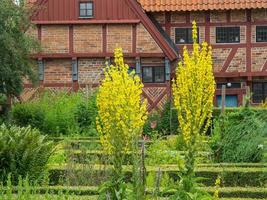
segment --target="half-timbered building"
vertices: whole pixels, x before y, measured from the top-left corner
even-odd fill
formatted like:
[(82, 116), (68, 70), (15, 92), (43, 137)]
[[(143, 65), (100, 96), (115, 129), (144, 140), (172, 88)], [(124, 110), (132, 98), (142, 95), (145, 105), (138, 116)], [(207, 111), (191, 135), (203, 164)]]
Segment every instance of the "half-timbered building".
[(40, 83), (38, 88), (33, 88), (31, 83), (26, 83), (22, 97), (25, 101), (40, 88), (44, 87), (52, 90), (65, 89), (77, 91), (82, 90), (87, 86), (94, 87), (100, 83), (102, 75), (102, 70), (106, 62), (113, 62), (113, 50), (117, 47), (123, 47), (126, 63), (140, 75), (145, 86), (143, 94), (148, 100), (150, 110), (154, 108), (161, 108), (171, 95), (171, 82), (177, 62), (181, 58), (183, 46), (187, 45), (190, 50), (192, 47), (191, 30), (191, 21), (197, 20), (199, 35), (199, 42), (206, 41), (211, 44), (213, 51), (214, 73), (217, 83), (216, 96), (214, 102), (216, 106), (220, 104), (222, 85), (226, 85), (226, 105), (231, 106), (238, 106), (242, 104), (242, 100), (248, 86), (253, 94), (252, 102), (256, 104), (267, 98), (267, 0), (262, 0), (156, 0), (30, 0), (41, 8), (32, 18), (32, 22), (37, 26), (28, 32), (36, 37), (41, 43), (42, 51), (33, 55), (38, 64), (39, 77)]

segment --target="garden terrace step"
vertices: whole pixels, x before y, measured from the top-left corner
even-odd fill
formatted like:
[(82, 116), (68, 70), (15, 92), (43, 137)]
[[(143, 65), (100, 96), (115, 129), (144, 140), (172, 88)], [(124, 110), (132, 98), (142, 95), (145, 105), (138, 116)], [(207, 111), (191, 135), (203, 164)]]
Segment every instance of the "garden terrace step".
[[(200, 182), (207, 186), (213, 186), (219, 174), (223, 179), (223, 186), (253, 186), (257, 187), (267, 185), (267, 167), (221, 167), (217, 166), (217, 167), (212, 166), (208, 167), (202, 167), (200, 166), (196, 168), (196, 176), (205, 178)], [(106, 173), (108, 177), (112, 168), (112, 165), (87, 165), (76, 164), (72, 165), (66, 165), (50, 166), (50, 176), (51, 184), (58, 184), (60, 180), (65, 178), (66, 174), (71, 173), (84, 174), (85, 177), (90, 177), (95, 174)], [(147, 173), (156, 173), (160, 167), (161, 172), (166, 173), (175, 180), (179, 179), (178, 178), (178, 174), (179, 170), (176, 165), (164, 165), (160, 166), (146, 166)], [(123, 170), (125, 173), (125, 178), (129, 181), (131, 177), (132, 166), (128, 165), (129, 166), (123, 166)]]
[[(222, 187), (224, 188), (219, 188), (219, 195), (225, 200), (250, 200), (247, 198), (256, 198), (261, 200), (267, 198), (267, 188), (249, 187)], [(37, 190), (39, 194), (43, 194), (49, 191), (49, 193), (57, 194), (62, 193), (66, 193), (74, 195), (86, 196), (90, 195), (92, 197), (91, 195), (98, 195), (98, 187), (86, 186), (51, 186), (47, 187), (37, 187)], [(174, 191), (172, 190), (165, 192), (164, 188), (161, 188), (160, 196), (168, 196), (174, 193)], [(201, 187), (200, 189), (204, 190), (212, 194), (214, 193), (215, 189), (214, 187)], [(147, 189), (147, 194), (152, 193), (152, 189)], [(93, 196), (94, 199), (97, 196)]]

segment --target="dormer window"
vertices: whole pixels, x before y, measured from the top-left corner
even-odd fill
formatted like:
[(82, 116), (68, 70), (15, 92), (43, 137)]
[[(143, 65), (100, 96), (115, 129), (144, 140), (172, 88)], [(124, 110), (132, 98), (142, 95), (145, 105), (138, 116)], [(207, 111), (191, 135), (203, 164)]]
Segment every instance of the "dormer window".
[(80, 13), (80, 18), (92, 18), (93, 16), (93, 2), (81, 2), (79, 3)]

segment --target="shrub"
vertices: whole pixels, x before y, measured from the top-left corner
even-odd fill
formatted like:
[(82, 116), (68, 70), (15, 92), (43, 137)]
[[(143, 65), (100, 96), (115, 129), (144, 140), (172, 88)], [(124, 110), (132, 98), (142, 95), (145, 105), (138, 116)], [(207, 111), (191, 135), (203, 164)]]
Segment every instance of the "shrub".
[(6, 182), (9, 173), (12, 175), (12, 179), (16, 184), (20, 175), (23, 179), (24, 178), (28, 177), (30, 181), (42, 180), (46, 173), (46, 167), (48, 160), (51, 155), (53, 151), (53, 143), (46, 140), (45, 136), (41, 135), (39, 131), (35, 129), (31, 129), (30, 127), (22, 128), (17, 127), (13, 126), (9, 128), (4, 125), (0, 125), (0, 130), (0, 182)]
[(41, 106), (36, 103), (32, 102), (30, 102), (28, 103), (18, 104), (14, 105), (14, 106), (11, 112), (13, 121), (16, 125), (21, 126), (30, 126), (40, 129), (38, 130), (42, 130), (45, 116), (44, 111)]
[(5, 94), (1, 94), (0, 92), (0, 105), (8, 103), (7, 102), (7, 96)]
[(266, 122), (267, 114), (266, 110), (243, 108), (236, 112), (232, 112), (226, 113), (215, 121), (212, 139), (211, 143), (211, 147), (213, 150), (217, 161), (224, 162), (257, 162), (261, 160), (263, 155), (263, 148), (261, 148), (264, 135), (267, 136), (267, 124)]
[(155, 136), (155, 134), (160, 133), (158, 132), (162, 133), (161, 128), (161, 124), (160, 119), (161, 117), (159, 112), (155, 111), (154, 111), (149, 114), (147, 119), (144, 125), (143, 130), (143, 134), (151, 137)]
[(177, 164), (177, 162), (181, 168), (183, 164), (183, 162), (182, 157), (178, 151), (177, 151), (179, 147), (178, 144), (180, 142), (176, 136), (171, 136), (166, 139), (167, 140), (162, 140), (158, 139), (154, 141), (153, 142), (148, 148), (147, 153), (146, 164), (149, 165), (171, 164)]
[(74, 114), (75, 120), (77, 123), (79, 127), (81, 133), (89, 133), (91, 137), (92, 136), (96, 135), (96, 129), (95, 120), (97, 116), (96, 94), (96, 93), (95, 93), (91, 96), (90, 96), (88, 100), (84, 100), (77, 105)]
[(79, 133), (86, 133), (87, 135), (89, 131), (91, 136), (96, 134), (95, 125), (95, 120), (97, 113), (95, 95), (94, 95), (88, 99), (84, 97), (83, 93), (70, 93), (63, 91), (54, 94), (49, 92), (45, 92), (39, 96), (36, 100), (29, 102), (25, 102), (21, 104), (17, 104), (13, 107), (12, 112), (12, 119), (15, 124), (19, 126), (27, 126), (29, 125), (35, 128), (37, 128), (42, 132), (46, 134), (54, 134), (58, 135), (60, 134), (67, 135)]
[(179, 124), (178, 126), (178, 123), (177, 110), (175, 109), (174, 108), (171, 102), (172, 101), (168, 101), (164, 106), (162, 113), (161, 120), (161, 130), (166, 134), (177, 134)]
[(82, 103), (82, 94), (80, 93), (69, 93), (64, 91), (53, 94), (47, 92), (43, 94), (38, 103), (45, 111), (45, 118), (43, 127), (42, 131), (45, 133), (50, 134), (62, 134), (64, 135), (78, 133), (79, 129), (75, 120), (74, 115), (75, 110), (78, 104)]

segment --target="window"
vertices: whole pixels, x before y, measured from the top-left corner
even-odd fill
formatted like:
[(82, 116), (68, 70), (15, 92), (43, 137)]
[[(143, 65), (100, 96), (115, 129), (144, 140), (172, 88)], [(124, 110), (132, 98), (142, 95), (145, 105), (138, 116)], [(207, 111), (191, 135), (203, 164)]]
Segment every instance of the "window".
[(257, 26), (256, 29), (256, 42), (267, 42), (267, 26)]
[[(191, 44), (193, 43), (192, 36), (192, 28), (175, 28), (175, 43), (178, 44)], [(199, 31), (198, 32), (199, 34)]]
[(253, 96), (252, 96), (254, 104), (255, 103), (260, 103), (265, 101), (267, 97), (267, 82), (256, 82), (258, 83), (253, 83), (252, 88), (252, 90)]
[(222, 86), (225, 85), (227, 89), (228, 88), (241, 88), (241, 83), (236, 82), (234, 83), (227, 82), (225, 83), (217, 83), (217, 89), (222, 89)]
[(80, 17), (83, 18), (89, 18), (93, 17), (93, 3), (91, 2), (80, 2)]
[(165, 82), (165, 68), (163, 67), (143, 67), (143, 73), (142, 75), (144, 84), (145, 83), (161, 83)]
[(216, 43), (239, 43), (240, 41), (240, 27), (216, 27)]

